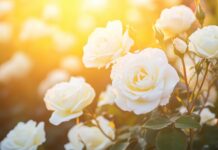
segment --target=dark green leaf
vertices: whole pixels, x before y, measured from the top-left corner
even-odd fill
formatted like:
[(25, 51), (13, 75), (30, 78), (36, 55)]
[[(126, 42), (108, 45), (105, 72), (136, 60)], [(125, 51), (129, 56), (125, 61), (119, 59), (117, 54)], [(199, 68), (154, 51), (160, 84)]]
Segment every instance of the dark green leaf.
[(156, 146), (157, 150), (186, 150), (187, 146), (187, 142), (186, 135), (181, 131), (177, 129), (172, 129), (166, 128), (168, 129), (165, 129), (159, 132), (158, 136), (157, 134), (156, 142)]
[(145, 122), (144, 127), (149, 129), (158, 130), (166, 127), (170, 125), (171, 124), (173, 123), (167, 118), (163, 116), (161, 117), (150, 118), (148, 121)]
[(176, 128), (186, 129), (187, 128), (200, 128), (200, 124), (199, 123), (196, 119), (195, 117), (189, 115), (185, 115), (183, 116), (182, 116), (176, 120), (175, 125)]
[(155, 145), (155, 141), (158, 131), (159, 130), (149, 130), (146, 132), (145, 139), (148, 144)]

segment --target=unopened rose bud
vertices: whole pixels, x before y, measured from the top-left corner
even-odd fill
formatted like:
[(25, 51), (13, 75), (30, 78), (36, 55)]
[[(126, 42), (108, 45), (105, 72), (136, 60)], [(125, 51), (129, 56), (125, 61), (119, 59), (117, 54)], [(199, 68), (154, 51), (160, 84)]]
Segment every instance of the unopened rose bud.
[(175, 38), (177, 39), (174, 39), (173, 43), (175, 50), (181, 54), (184, 54), (185, 53), (187, 49), (187, 45), (185, 41), (184, 41), (179, 38)]

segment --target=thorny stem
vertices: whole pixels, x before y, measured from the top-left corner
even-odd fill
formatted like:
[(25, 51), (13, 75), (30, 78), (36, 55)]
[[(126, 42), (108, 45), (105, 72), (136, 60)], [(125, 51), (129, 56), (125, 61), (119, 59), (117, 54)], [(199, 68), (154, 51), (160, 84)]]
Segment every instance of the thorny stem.
[(206, 97), (202, 107), (201, 108), (199, 112), (199, 116), (200, 114), (205, 107), (208, 101), (209, 95), (214, 83), (215, 82), (217, 78), (215, 78), (208, 88)]
[(194, 88), (192, 92), (191, 99), (191, 101), (194, 96), (194, 94), (196, 90), (198, 84), (199, 78), (199, 74), (197, 74), (196, 81)]
[(190, 142), (189, 143), (188, 149), (191, 150), (192, 150), (193, 140), (194, 134), (193, 129), (189, 129)]
[(110, 141), (114, 141), (114, 139), (113, 139), (104, 132), (99, 123), (97, 119), (95, 118), (94, 118), (96, 125), (100, 130)]
[(101, 127), (97, 119), (96, 120), (96, 115), (94, 115), (90, 113), (85, 113), (92, 118), (95, 122), (96, 124), (95, 125), (99, 128), (103, 135), (104, 134), (110, 141), (114, 141), (114, 139), (113, 139), (105, 133), (103, 129)]
[[(189, 115), (193, 109), (195, 102), (199, 95), (205, 81), (206, 77), (208, 73), (209, 67), (209, 62), (207, 62), (206, 70), (202, 81), (197, 93), (195, 97), (195, 99), (193, 96), (193, 100), (191, 108), (189, 110)], [(193, 139), (194, 135), (193, 129), (190, 129), (189, 132), (190, 141), (189, 144), (189, 150), (192, 150)], [(197, 87), (197, 83), (198, 81), (197, 80), (195, 87), (196, 85), (195, 89)], [(198, 80), (198, 78), (196, 79)], [(209, 94), (208, 95), (209, 97)], [(205, 103), (206, 105), (206, 102)]]
[[(184, 78), (187, 91), (187, 100), (188, 98), (187, 109), (188, 113), (191, 114), (191, 110), (193, 109), (190, 109), (190, 92), (187, 76), (186, 67), (184, 59), (184, 57), (181, 57), (183, 69), (184, 74)], [(194, 133), (192, 129), (190, 129), (189, 132), (190, 141), (188, 147), (189, 150), (192, 150), (192, 145), (193, 141)]]
[(181, 57), (182, 65), (183, 66), (184, 78), (187, 91), (187, 97), (188, 101), (187, 106), (187, 110), (190, 114), (190, 108), (189, 110), (190, 105), (189, 105), (190, 91), (187, 77), (186, 67), (184, 59), (184, 57)]
[(202, 81), (196, 95), (193, 99), (193, 103), (191, 109), (193, 109), (195, 102), (197, 99), (200, 93), (202, 88), (207, 76), (209, 68), (209, 64), (210, 65), (208, 61), (207, 63), (206, 70)]

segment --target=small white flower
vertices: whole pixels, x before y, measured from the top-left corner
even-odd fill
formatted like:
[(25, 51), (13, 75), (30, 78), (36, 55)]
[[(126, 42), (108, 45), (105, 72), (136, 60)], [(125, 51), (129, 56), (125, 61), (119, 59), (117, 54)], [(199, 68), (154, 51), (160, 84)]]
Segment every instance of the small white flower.
[(118, 58), (121, 56), (125, 55), (130, 49), (133, 44), (133, 40), (129, 37), (127, 30), (123, 35), (123, 31), (122, 24), (120, 21), (113, 21), (108, 23), (106, 27), (107, 28), (97, 28), (90, 36), (87, 43), (84, 48), (83, 63), (84, 63), (86, 67), (91, 68), (96, 67), (98, 68), (107, 67), (112, 63)]
[[(85, 125), (81, 123), (75, 126), (70, 130), (68, 134), (69, 141), (70, 142), (65, 145), (65, 150), (82, 150), (85, 146), (87, 150), (103, 150), (105, 149), (112, 144), (111, 138), (112, 139), (116, 138), (115, 137), (115, 128), (113, 122), (109, 122), (109, 121), (102, 117), (98, 117), (97, 120), (100, 126), (104, 133), (97, 127), (95, 126), (90, 127)], [(110, 137), (111, 139), (107, 138)], [(107, 136), (104, 135), (106, 134)]]
[(153, 48), (148, 48), (138, 53), (134, 54), (130, 53), (123, 57), (119, 59), (112, 69), (111, 76), (112, 82), (112, 86), (115, 92), (116, 97), (115, 102), (122, 110), (127, 111), (132, 111), (136, 114), (143, 114), (149, 112), (153, 110), (160, 105), (166, 105), (169, 101), (170, 96), (174, 89), (174, 88), (179, 80), (179, 77), (175, 69), (169, 64), (166, 56), (162, 50)]
[(63, 52), (69, 50), (75, 45), (76, 39), (72, 34), (65, 32), (64, 32), (59, 29), (54, 27), (51, 34), (52, 34), (52, 37), (55, 49), (59, 52)]
[(68, 56), (64, 58), (63, 59), (60, 64), (60, 67), (70, 72), (75, 73), (76, 73), (82, 70), (83, 69), (83, 65), (80, 58), (77, 56)]
[(51, 35), (51, 30), (49, 26), (45, 23), (40, 20), (32, 18), (29, 19), (25, 21), (27, 22), (24, 22), (23, 26), (21, 30), (20, 37), (19, 37), (21, 41), (34, 40), (39, 39), (45, 37), (47, 37)]
[(70, 81), (69, 82), (65, 82), (59, 83), (54, 86), (47, 91), (45, 96), (44, 99), (48, 110), (54, 111), (49, 121), (54, 125), (58, 125), (63, 122), (76, 118), (82, 115), (83, 113), (83, 109), (89, 105), (90, 104), (91, 104), (95, 96), (95, 92), (93, 88), (87, 83), (85, 81), (82, 77), (72, 77)]
[(177, 110), (181, 113), (179, 114), (183, 114), (187, 113), (187, 108), (183, 106), (182, 106)]
[(189, 45), (189, 49), (194, 52), (201, 56), (201, 57), (208, 58), (218, 58), (218, 26), (212, 25), (211, 26), (207, 26), (201, 29), (199, 29), (193, 33), (192, 34), (189, 38), (190, 42)]
[(137, 7), (141, 7), (151, 11), (154, 11), (161, 7), (167, 7), (177, 5), (182, 1), (180, 0), (129, 0), (130, 5), (136, 6)]
[(0, 3), (0, 16), (2, 16), (6, 15), (12, 11), (14, 7), (14, 2), (11, 0), (1, 0)]
[(113, 89), (111, 85), (108, 85), (106, 91), (102, 92), (99, 97), (98, 107), (102, 107), (101, 106), (109, 104), (110, 105), (114, 104), (115, 94), (113, 91)]
[(216, 124), (217, 123), (217, 119), (215, 118), (215, 114), (211, 112), (208, 108), (204, 108), (200, 114), (200, 119), (201, 117), (200, 122), (201, 126), (202, 125), (206, 123), (207, 124), (212, 126)]
[(64, 70), (58, 69), (56, 70), (54, 70), (48, 74), (46, 78), (40, 83), (38, 90), (40, 95), (44, 95), (47, 90), (56, 84), (61, 82), (66, 81), (70, 79), (70, 74)]
[(43, 14), (43, 18), (46, 20), (54, 20), (59, 19), (60, 15), (60, 10), (58, 6), (54, 4), (47, 4), (44, 9)]
[(188, 46), (187, 46), (186, 42), (185, 42), (179, 38), (175, 38), (177, 39), (174, 39), (173, 44), (176, 50), (180, 52), (182, 54), (184, 54), (186, 51)]
[(41, 122), (37, 125), (38, 124), (34, 121), (31, 120), (26, 123), (22, 122), (18, 123), (15, 128), (8, 133), (5, 139), (1, 142), (0, 149), (3, 150), (37, 150), (38, 146), (45, 142), (46, 140), (44, 128), (44, 124), (45, 123)]
[(1, 32), (0, 37), (0, 43), (5, 43), (10, 41), (12, 37), (13, 32), (12, 25), (8, 23), (2, 23), (4, 22), (0, 23), (0, 34)]
[(167, 39), (168, 39), (182, 33), (186, 32), (196, 20), (195, 16), (192, 10), (189, 8), (183, 5), (179, 5), (181, 6), (175, 6), (168, 9), (168, 8), (163, 10), (161, 13), (160, 17), (156, 22), (155, 26), (159, 29), (164, 33), (164, 38)]
[(12, 79), (17, 79), (25, 76), (30, 72), (32, 65), (32, 63), (30, 59), (25, 54), (21, 52), (16, 52), (11, 59), (4, 63), (0, 65), (0, 82), (7, 82), (11, 80)]
[(84, 0), (82, 6), (83, 11), (94, 12), (98, 13), (98, 12), (106, 10), (108, 5), (109, 0)]

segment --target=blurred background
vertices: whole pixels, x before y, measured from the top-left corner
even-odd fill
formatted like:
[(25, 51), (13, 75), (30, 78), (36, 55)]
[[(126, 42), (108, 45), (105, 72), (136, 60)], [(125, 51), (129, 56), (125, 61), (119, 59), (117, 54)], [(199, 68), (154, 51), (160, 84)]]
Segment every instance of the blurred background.
[[(105, 27), (108, 21), (120, 19), (123, 23), (124, 29), (129, 29), (131, 37), (136, 41), (133, 50), (142, 49), (146, 47), (154, 47), (156, 44), (153, 33), (152, 28), (162, 9), (176, 5), (184, 4), (195, 10), (194, 0), (114, 0), (0, 0), (0, 142), (5, 136), (18, 122), (28, 120), (45, 121), (46, 125), (47, 141), (41, 149), (50, 150), (61, 150), (67, 141), (67, 135), (68, 129), (72, 126), (72, 122), (64, 123), (59, 126), (53, 126), (48, 122), (51, 112), (48, 112), (43, 101), (43, 96), (46, 90), (53, 85), (59, 82), (68, 80), (72, 76), (81, 76), (85, 77), (87, 82), (91, 84), (95, 89), (97, 94), (96, 100), (100, 92), (103, 91), (110, 82), (109, 74), (111, 70), (85, 69), (81, 61), (83, 51), (83, 47), (87, 41), (89, 34), (97, 27)], [(218, 24), (218, 0), (206, 0), (202, 2), (204, 11), (207, 13), (205, 24)], [(95, 107), (95, 102), (91, 107)]]

